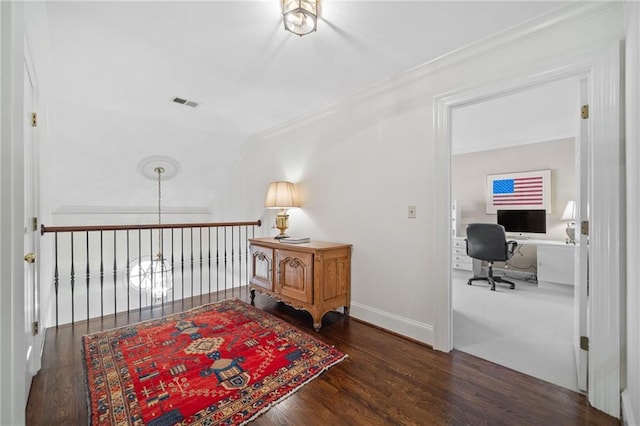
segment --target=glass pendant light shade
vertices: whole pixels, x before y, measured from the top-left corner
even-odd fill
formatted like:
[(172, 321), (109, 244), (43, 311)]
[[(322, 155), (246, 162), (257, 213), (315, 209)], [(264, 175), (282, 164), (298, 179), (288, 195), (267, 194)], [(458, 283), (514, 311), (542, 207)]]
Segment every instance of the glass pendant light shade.
[(316, 30), (317, 28), (317, 20), (319, 5), (319, 0), (282, 0), (283, 21), (285, 29), (300, 36), (308, 34)]
[[(161, 192), (162, 174), (166, 172), (164, 166), (157, 166), (152, 170), (157, 174), (158, 192), (158, 253), (154, 256), (141, 256), (130, 262), (125, 273), (125, 284), (128, 289), (142, 293), (151, 294), (154, 301), (159, 301), (164, 300), (169, 290), (173, 289), (173, 275), (172, 264), (167, 261), (163, 256), (163, 229), (159, 226), (162, 224), (161, 215)], [(153, 250), (150, 246), (148, 250)], [(152, 229), (149, 233), (153, 233)]]
[(162, 299), (172, 287), (172, 269), (170, 264), (167, 260), (163, 259), (161, 255), (154, 256), (156, 257), (146, 256), (132, 261), (129, 266), (129, 288), (133, 290), (152, 294), (155, 299)]

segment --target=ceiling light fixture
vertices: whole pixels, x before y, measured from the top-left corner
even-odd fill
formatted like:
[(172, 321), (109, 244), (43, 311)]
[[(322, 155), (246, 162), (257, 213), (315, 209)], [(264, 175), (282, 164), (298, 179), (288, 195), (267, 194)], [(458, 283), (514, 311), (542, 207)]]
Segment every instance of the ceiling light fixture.
[(317, 27), (317, 20), (320, 10), (320, 0), (281, 0), (284, 26), (285, 30), (289, 31), (297, 35), (302, 36), (310, 33), (316, 31)]

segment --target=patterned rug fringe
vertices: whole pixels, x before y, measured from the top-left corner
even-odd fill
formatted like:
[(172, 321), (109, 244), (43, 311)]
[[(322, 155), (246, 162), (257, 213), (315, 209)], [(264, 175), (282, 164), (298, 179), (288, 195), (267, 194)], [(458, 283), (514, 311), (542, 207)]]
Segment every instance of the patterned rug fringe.
[(242, 426), (246, 425), (260, 416), (266, 412), (274, 406), (288, 398), (304, 387), (306, 385), (326, 371), (333, 366), (348, 358), (348, 354), (344, 354), (342, 358), (336, 360), (329, 365), (325, 366), (323, 369), (313, 376), (309, 378), (299, 386), (283, 396), (277, 400), (272, 402), (268, 405), (262, 409), (250, 418), (243, 422), (238, 425)]

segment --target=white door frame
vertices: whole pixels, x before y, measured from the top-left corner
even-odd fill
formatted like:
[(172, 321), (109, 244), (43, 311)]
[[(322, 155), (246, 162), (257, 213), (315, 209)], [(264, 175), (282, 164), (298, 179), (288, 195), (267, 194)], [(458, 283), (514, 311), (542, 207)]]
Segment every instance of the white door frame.
[(24, 424), (26, 403), (25, 396), (25, 372), (26, 364), (23, 349), (25, 344), (24, 285), (23, 249), (24, 239), (23, 153), (23, 109), (24, 46), (23, 3), (19, 2), (0, 1), (0, 173), (0, 283), (0, 375), (0, 424)]
[[(619, 419), (620, 413), (621, 329), (621, 292), (625, 285), (623, 269), (625, 265), (623, 248), (625, 243), (623, 205), (625, 196), (622, 163), (621, 107), (620, 42), (596, 47), (591, 50), (501, 81), (446, 93), (434, 98), (434, 121), (438, 163), (443, 165), (441, 178), (443, 183), (439, 199), (447, 200), (439, 209), (438, 216), (443, 222), (436, 237), (449, 260), (444, 264), (437, 279), (442, 279), (446, 284), (437, 287), (435, 298), (434, 349), (448, 352), (453, 349), (453, 325), (451, 286), (451, 239), (449, 234), (451, 197), (451, 115), (454, 108), (475, 104), (518, 92), (556, 80), (572, 77), (587, 78), (590, 88), (589, 151), (591, 162), (589, 166), (590, 205), (590, 288), (588, 329), (590, 338), (588, 399), (594, 407)], [(621, 188), (617, 192), (610, 188)]]

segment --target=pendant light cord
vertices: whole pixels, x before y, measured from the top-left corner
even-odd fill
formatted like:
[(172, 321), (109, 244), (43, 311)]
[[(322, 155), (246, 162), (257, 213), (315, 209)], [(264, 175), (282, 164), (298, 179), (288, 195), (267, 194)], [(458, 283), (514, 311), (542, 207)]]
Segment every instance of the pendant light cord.
[[(158, 174), (158, 224), (160, 225), (162, 224), (161, 219), (161, 175), (165, 171), (163, 167), (158, 166), (154, 169)], [(159, 247), (158, 258), (162, 260), (163, 237), (162, 229), (160, 228), (158, 229), (159, 235)]]
[(153, 170), (157, 171), (158, 175), (158, 224), (161, 225), (161, 175), (164, 171), (165, 170), (161, 167), (157, 167)]

